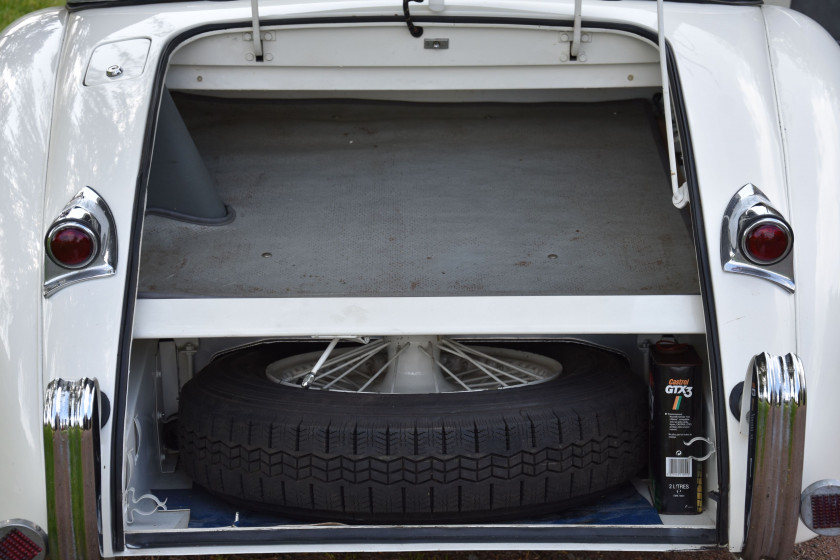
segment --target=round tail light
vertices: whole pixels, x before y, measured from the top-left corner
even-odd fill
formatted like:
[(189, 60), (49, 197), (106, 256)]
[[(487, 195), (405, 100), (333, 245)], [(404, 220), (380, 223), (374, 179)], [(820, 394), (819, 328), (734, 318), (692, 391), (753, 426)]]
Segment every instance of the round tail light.
[(98, 251), (98, 243), (96, 235), (87, 227), (79, 223), (63, 223), (53, 228), (48, 235), (47, 250), (52, 261), (65, 268), (76, 269), (85, 267), (93, 261)]
[(747, 258), (756, 264), (763, 265), (772, 265), (784, 259), (790, 252), (793, 240), (791, 231), (784, 222), (771, 218), (764, 218), (752, 224), (747, 228), (742, 237), (742, 249)]

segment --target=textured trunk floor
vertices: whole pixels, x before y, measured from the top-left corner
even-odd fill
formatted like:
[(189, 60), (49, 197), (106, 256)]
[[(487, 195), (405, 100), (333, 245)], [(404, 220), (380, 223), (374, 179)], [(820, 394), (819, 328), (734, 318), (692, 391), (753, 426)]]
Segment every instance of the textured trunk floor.
[(695, 294), (699, 292), (693, 245), (680, 213), (671, 206), (669, 186), (645, 102), (586, 104), (404, 104), (353, 102), (239, 102), (182, 98), (179, 106), (224, 200), (236, 210), (236, 220), (227, 226), (195, 226), (155, 216), (146, 217), (143, 240), (140, 288), (143, 297), (228, 297)]

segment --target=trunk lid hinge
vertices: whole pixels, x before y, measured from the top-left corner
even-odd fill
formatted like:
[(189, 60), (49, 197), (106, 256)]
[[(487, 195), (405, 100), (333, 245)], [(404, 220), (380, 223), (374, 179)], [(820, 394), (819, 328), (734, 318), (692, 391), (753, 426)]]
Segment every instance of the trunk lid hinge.
[(254, 53), (256, 61), (261, 62), (263, 61), (263, 51), (262, 38), (260, 29), (259, 12), (259, 0), (251, 0), (252, 22), (252, 34), (254, 46)]
[(581, 38), (581, 24), (582, 0), (575, 0), (574, 15), (574, 21), (572, 41), (570, 52), (571, 58), (572, 60), (576, 60), (580, 52)]
[(680, 209), (686, 206), (689, 200), (687, 187), (687, 183), (679, 184), (676, 161), (675, 142), (670, 91), (669, 77), (667, 65), (667, 57), (664, 18), (664, 0), (657, 0), (657, 12), (658, 40), (665, 120), (669, 161), (669, 169), (672, 192), (672, 202), (675, 207)]

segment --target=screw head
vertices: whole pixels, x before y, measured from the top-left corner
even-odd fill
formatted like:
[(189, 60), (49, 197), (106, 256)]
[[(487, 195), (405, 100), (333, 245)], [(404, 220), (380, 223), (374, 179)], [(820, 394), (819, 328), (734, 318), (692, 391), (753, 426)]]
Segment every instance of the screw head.
[(112, 78), (118, 77), (123, 73), (123, 69), (118, 65), (110, 65), (106, 70), (106, 76)]

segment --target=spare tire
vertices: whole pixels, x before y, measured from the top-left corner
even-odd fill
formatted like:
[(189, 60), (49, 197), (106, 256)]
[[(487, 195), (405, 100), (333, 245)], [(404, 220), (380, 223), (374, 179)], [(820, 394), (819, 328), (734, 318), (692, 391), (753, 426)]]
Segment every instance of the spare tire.
[(578, 343), (517, 344), (516, 349), (537, 351), (561, 362), (563, 374), (543, 384), (493, 391), (409, 395), (348, 393), (301, 389), (274, 383), (265, 377), (266, 366), (289, 353), (289, 344), (274, 343), (239, 350), (216, 359), (184, 387), (180, 398), (179, 441), (181, 465), (197, 484), (243, 507), (302, 519), (356, 523), (432, 523), (493, 521), (545, 514), (605, 493), (638, 473), (647, 460), (648, 409), (645, 386), (619, 355)]

